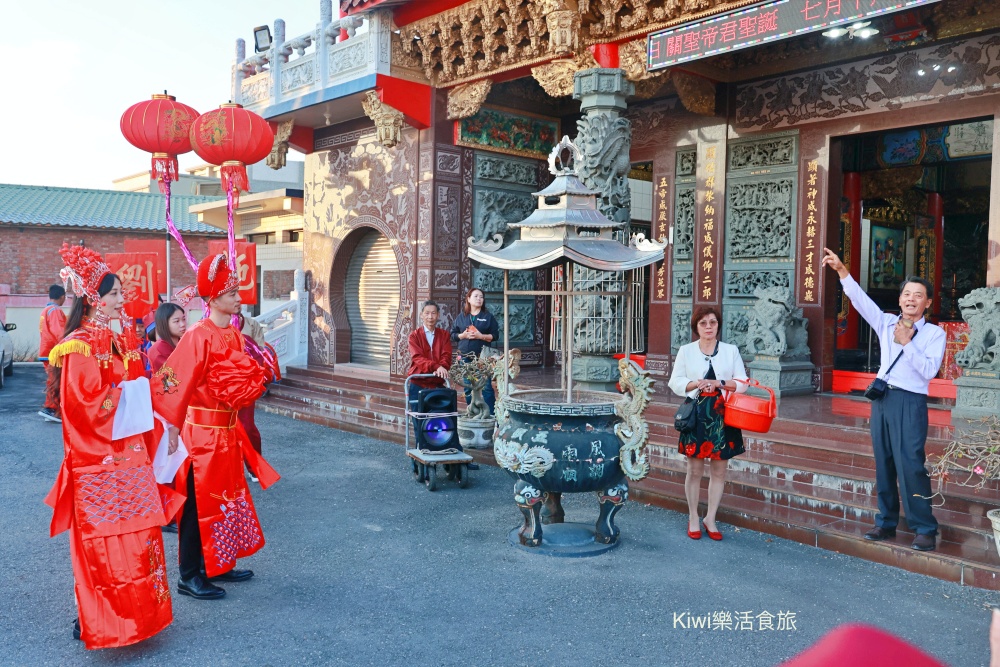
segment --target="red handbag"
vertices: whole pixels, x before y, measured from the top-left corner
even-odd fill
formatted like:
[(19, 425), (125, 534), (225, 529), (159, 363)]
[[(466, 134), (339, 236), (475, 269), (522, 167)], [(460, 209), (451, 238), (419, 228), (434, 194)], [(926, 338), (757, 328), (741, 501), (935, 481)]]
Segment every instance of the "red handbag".
[(747, 380), (734, 379), (734, 381), (743, 383), (766, 390), (769, 394), (769, 400), (735, 392), (730, 392), (725, 401), (724, 423), (728, 426), (751, 432), (762, 433), (768, 432), (777, 412), (775, 395), (773, 390), (753, 379)]

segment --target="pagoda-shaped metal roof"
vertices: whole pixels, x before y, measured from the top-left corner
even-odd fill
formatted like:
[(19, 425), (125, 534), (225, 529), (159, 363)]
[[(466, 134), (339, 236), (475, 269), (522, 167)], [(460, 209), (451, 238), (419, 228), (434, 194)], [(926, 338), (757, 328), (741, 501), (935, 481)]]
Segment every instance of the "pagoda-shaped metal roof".
[[(510, 270), (532, 269), (556, 264), (566, 260), (591, 268), (608, 271), (620, 271), (642, 267), (663, 259), (665, 245), (648, 240), (642, 235), (635, 235), (626, 246), (613, 237), (613, 230), (622, 228), (624, 223), (609, 220), (597, 208), (597, 192), (586, 187), (577, 177), (576, 168), (582, 157), (579, 148), (565, 135), (548, 156), (549, 168), (555, 179), (549, 186), (534, 194), (538, 199), (538, 208), (523, 221), (509, 224), (511, 228), (520, 229), (520, 238), (503, 248), (503, 238), (499, 233), (484, 241), (468, 240), (468, 257), (487, 266)], [(572, 167), (565, 165), (561, 156), (564, 151), (570, 151)]]

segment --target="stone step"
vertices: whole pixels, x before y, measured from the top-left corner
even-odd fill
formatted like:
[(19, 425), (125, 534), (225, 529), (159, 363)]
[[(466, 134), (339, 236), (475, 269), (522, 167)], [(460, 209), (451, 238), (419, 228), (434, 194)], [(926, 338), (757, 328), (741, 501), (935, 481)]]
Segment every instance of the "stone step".
[[(730, 462), (725, 493), (754, 499), (776, 506), (785, 506), (827, 516), (834, 520), (841, 519), (859, 522), (872, 527), (877, 511), (877, 501), (874, 494), (874, 485), (863, 484), (850, 490), (837, 486), (837, 480), (832, 478), (821, 484), (801, 482), (775, 476), (775, 466), (740, 460), (742, 456)], [(943, 540), (979, 547), (983, 551), (996, 551), (991, 524), (985, 516), (986, 506), (971, 507), (952, 500), (945, 506), (934, 510)], [(683, 484), (685, 473), (685, 462), (678, 459), (658, 458), (651, 467), (651, 476), (670, 480)], [(703, 489), (707, 491), (707, 477), (702, 480)]]
[[(1000, 559), (995, 550), (987, 551), (968, 544), (939, 540), (937, 550), (932, 552), (918, 552), (909, 547), (914, 536), (900, 529), (894, 540), (871, 542), (863, 539), (864, 533), (870, 529), (870, 524), (846, 519), (833, 519), (826, 515), (792, 507), (772, 505), (761, 500), (726, 494), (720, 507), (718, 518), (723, 523), (767, 533), (806, 544), (963, 584), (1000, 591)], [(683, 482), (655, 477), (651, 477), (634, 486), (630, 492), (632, 499), (687, 513)]]

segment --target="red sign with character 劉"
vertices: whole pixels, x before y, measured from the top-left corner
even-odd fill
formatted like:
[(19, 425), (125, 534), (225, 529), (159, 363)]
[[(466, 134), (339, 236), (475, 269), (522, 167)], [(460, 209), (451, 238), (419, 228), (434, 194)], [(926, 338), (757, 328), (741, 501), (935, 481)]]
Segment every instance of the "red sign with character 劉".
[[(235, 241), (236, 267), (239, 276), (240, 294), (242, 305), (253, 305), (257, 303), (256, 264), (256, 244), (243, 241)], [(221, 253), (228, 253), (228, 241), (210, 241), (208, 245), (209, 255), (215, 255)]]
[(168, 290), (166, 278), (166, 273), (167, 243), (165, 240), (140, 239), (126, 239), (124, 243), (124, 249), (125, 253), (151, 253), (156, 255), (156, 261), (155, 265), (157, 278), (155, 288), (156, 294), (165, 294)]
[(124, 311), (129, 317), (140, 319), (158, 307), (157, 281), (158, 257), (153, 253), (112, 253), (104, 256), (109, 267), (120, 279), (125, 302)]

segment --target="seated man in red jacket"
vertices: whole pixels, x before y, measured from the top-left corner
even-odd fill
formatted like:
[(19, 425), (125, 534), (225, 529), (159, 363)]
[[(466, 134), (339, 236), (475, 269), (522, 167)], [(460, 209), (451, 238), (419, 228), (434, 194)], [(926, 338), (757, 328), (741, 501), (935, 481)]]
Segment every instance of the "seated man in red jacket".
[(440, 387), (444, 384), (443, 379), (447, 378), (452, 361), (452, 345), (450, 335), (446, 330), (437, 328), (439, 309), (436, 302), (429, 300), (424, 303), (420, 315), (422, 326), (411, 333), (408, 340), (408, 345), (411, 361), (408, 375), (423, 374), (434, 374), (436, 378), (418, 378), (411, 381), (408, 399), (414, 402), (420, 389)]
[[(419, 390), (443, 386), (452, 362), (452, 346), (450, 334), (447, 330), (437, 328), (439, 309), (436, 302), (429, 300), (424, 303), (420, 315), (422, 326), (411, 333), (408, 339), (408, 346), (411, 359), (411, 363), (408, 375), (423, 374), (435, 374), (434, 378), (417, 378), (410, 382), (408, 393), (408, 403), (410, 411), (416, 411)], [(415, 418), (413, 423), (415, 431), (420, 425)]]

